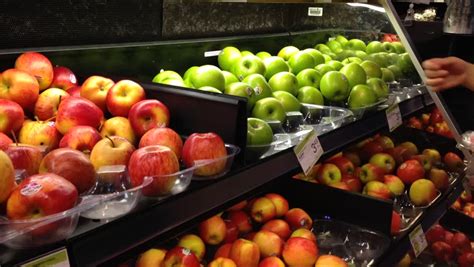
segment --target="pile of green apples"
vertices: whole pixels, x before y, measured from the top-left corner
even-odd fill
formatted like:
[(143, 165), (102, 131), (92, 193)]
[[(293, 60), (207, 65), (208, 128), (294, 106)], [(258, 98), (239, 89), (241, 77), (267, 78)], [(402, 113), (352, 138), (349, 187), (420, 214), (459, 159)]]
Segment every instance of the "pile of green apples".
[[(191, 88), (204, 91), (244, 97), (248, 99), (249, 125), (248, 145), (264, 145), (272, 142), (272, 134), (264, 121), (285, 121), (287, 112), (300, 111), (303, 103), (309, 104), (341, 106), (356, 109), (370, 106), (387, 97), (389, 93), (388, 83), (407, 77), (415, 71), (409, 56), (400, 42), (386, 42), (372, 41), (367, 44), (358, 38), (349, 40), (341, 35), (331, 38), (324, 44), (317, 44), (312, 48), (300, 49), (294, 46), (283, 47), (276, 56), (264, 51), (255, 54), (249, 51), (241, 51), (235, 47), (229, 46), (222, 49), (217, 59), (218, 67), (213, 65), (192, 66), (182, 75), (170, 70), (162, 71), (154, 77), (153, 82)], [(251, 132), (255, 128), (259, 128), (255, 131), (267, 133), (258, 133), (256, 137)]]

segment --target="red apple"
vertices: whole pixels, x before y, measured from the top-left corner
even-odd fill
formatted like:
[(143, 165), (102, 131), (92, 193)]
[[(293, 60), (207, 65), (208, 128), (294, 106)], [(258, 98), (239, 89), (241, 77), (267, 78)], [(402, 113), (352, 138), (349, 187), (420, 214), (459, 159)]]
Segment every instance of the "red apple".
[(460, 232), (456, 232), (449, 243), (456, 253), (457, 254), (459, 255), (466, 252), (472, 252), (471, 244), (469, 239), (465, 234)]
[(380, 136), (375, 137), (374, 141), (378, 142), (382, 147), (383, 147), (384, 151), (388, 149), (393, 149), (394, 147), (394, 143), (390, 137), (382, 135), (378, 135)]
[(438, 241), (445, 241), (445, 237), (446, 231), (441, 225), (437, 224), (434, 224), (426, 233), (426, 239), (428, 243), (430, 245)]
[(129, 161), (128, 167), (131, 183), (134, 187), (142, 184), (145, 177), (149, 176), (153, 177), (153, 181), (150, 185), (146, 186), (143, 190), (144, 195), (149, 196), (157, 196), (169, 194), (175, 183), (177, 176), (173, 174), (179, 171), (179, 163), (175, 154), (167, 147), (156, 145), (158, 146), (151, 146), (140, 148), (134, 151)]
[(464, 202), (471, 202), (472, 200), (472, 194), (467, 193), (469, 192), (463, 191), (461, 194), (460, 199)]
[(48, 153), (42, 160), (39, 170), (40, 173), (53, 173), (63, 177), (75, 185), (79, 193), (87, 192), (96, 182), (96, 172), (89, 158), (83, 153), (77, 150), (66, 148), (59, 148)]
[(236, 224), (233, 222), (229, 220), (225, 220), (226, 232), (225, 237), (223, 242), (226, 243), (231, 243), (238, 239), (239, 235), (239, 230)]
[(406, 184), (411, 184), (415, 181), (424, 177), (425, 173), (425, 171), (422, 165), (416, 160), (407, 160), (398, 167), (397, 172), (397, 176)]
[(199, 261), (198, 259), (189, 249), (181, 247), (174, 247), (173, 249), (169, 250), (166, 254), (161, 266), (164, 267), (200, 267)]
[(80, 93), (82, 88), (81, 86), (74, 86), (70, 88), (65, 91), (71, 96), (78, 97), (80, 97)]
[(104, 138), (97, 142), (92, 149), (90, 154), (90, 158), (91, 162), (96, 170), (99, 170), (101, 167), (115, 165), (123, 165), (127, 166), (130, 158), (132, 154), (135, 150), (134, 146), (126, 139), (119, 136), (109, 136), (111, 137)]
[(261, 257), (264, 258), (274, 256), (281, 256), (281, 255), (283, 248), (285, 242), (276, 234), (272, 232), (265, 230), (260, 230), (260, 231), (256, 233), (252, 240), (256, 243), (259, 248), (260, 254)]
[(446, 190), (449, 186), (449, 177), (448, 173), (445, 170), (441, 169), (433, 168), (429, 171), (428, 176), (428, 178), (433, 182), (435, 186), (438, 190), (442, 191)]
[(407, 141), (402, 143), (398, 146), (406, 148), (408, 151), (408, 153), (409, 157), (410, 157), (414, 155), (419, 154), (417, 146), (412, 142)]
[(266, 194), (265, 197), (271, 200), (274, 205), (276, 209), (276, 215), (277, 217), (281, 217), (285, 215), (289, 208), (289, 205), (287, 200), (282, 196), (278, 194), (274, 193), (268, 193), (270, 194)]
[(199, 224), (199, 235), (206, 244), (213, 245), (217, 245), (221, 243), (225, 239), (226, 233), (226, 225), (224, 221), (221, 217), (216, 215), (204, 221)]
[(363, 189), (363, 193), (368, 195), (371, 196), (383, 199), (390, 199), (391, 195), (392, 194), (387, 185), (379, 181), (370, 181), (365, 185)]
[(328, 184), (338, 182), (342, 179), (342, 175), (341, 172), (338, 167), (334, 164), (330, 163), (325, 163), (321, 165), (321, 166), (318, 170), (317, 174), (316, 175), (317, 179), (320, 183), (328, 185)]
[(378, 153), (380, 153), (384, 151), (384, 149), (382, 145), (378, 142), (373, 140), (368, 142), (367, 142), (361, 147), (360, 151), (360, 155), (362, 160), (365, 161), (369, 160), (372, 156)]
[(462, 254), (457, 258), (457, 262), (459, 266), (460, 267), (470, 267), (474, 266), (474, 253), (472, 252), (466, 252)]
[[(0, 99), (0, 133), (3, 133), (9, 135), (13, 132), (18, 132), (22, 126), (24, 119), (24, 113), (23, 109), (20, 105), (15, 102), (5, 99)], [(0, 85), (1, 87), (1, 80)], [(1, 73), (0, 76), (1, 78)]]
[(291, 229), (296, 230), (294, 229), (302, 228), (311, 229), (313, 225), (311, 224), (313, 223), (311, 217), (303, 210), (299, 208), (293, 208), (288, 211), (285, 216), (285, 221), (289, 224)]
[(70, 96), (60, 102), (56, 118), (56, 127), (60, 133), (64, 134), (68, 132), (67, 131), (75, 126), (83, 125), (92, 127), (98, 129), (102, 125), (104, 118), (104, 114), (95, 104), (88, 100), (80, 97), (76, 97)]
[(113, 117), (105, 121), (100, 130), (100, 133), (102, 137), (113, 136), (119, 136), (127, 139), (131, 144), (135, 144), (136, 140), (136, 137), (131, 125), (128, 119), (124, 117)]
[(59, 105), (62, 100), (63, 100), (70, 95), (67, 92), (61, 89), (55, 88), (49, 88), (44, 91), (39, 95), (38, 99), (35, 104), (34, 109), (34, 113), (36, 117), (40, 120), (48, 120), (53, 118), (56, 116)]
[(134, 130), (136, 135), (141, 136), (150, 129), (157, 127), (168, 127), (170, 119), (169, 109), (162, 103), (160, 101), (153, 99), (149, 99), (147, 100), (143, 100), (137, 103), (132, 106), (129, 112), (128, 118)]
[(210, 132), (208, 133), (194, 133), (189, 136), (184, 143), (182, 151), (182, 158), (185, 166), (189, 168), (198, 165), (211, 161), (216, 161), (199, 167), (195, 170), (195, 174), (201, 176), (212, 176), (223, 172), (226, 166), (226, 161), (227, 151), (224, 142), (220, 136), (214, 133)]
[(426, 127), (426, 129), (425, 129), (427, 132), (434, 133), (434, 127), (430, 125), (431, 126)]
[(42, 54), (35, 52), (27, 52), (22, 54), (16, 59), (15, 64), (15, 69), (20, 70), (26, 72), (36, 79), (39, 85), (39, 89), (43, 90), (49, 87), (53, 80), (54, 70), (53, 72), (53, 67), (49, 59)]
[(18, 139), (20, 143), (28, 144), (35, 146), (41, 146), (46, 151), (50, 151), (57, 148), (59, 144), (61, 138), (61, 134), (57, 130), (54, 121), (32, 121), (28, 120), (24, 122), (22, 127), (19, 133), (19, 137)]
[(383, 179), (383, 175), (385, 174), (385, 170), (380, 167), (376, 165), (371, 163), (368, 163), (363, 165), (360, 169), (357, 174), (359, 177), (362, 183), (367, 183), (371, 181), (382, 181)]
[(39, 147), (26, 144), (11, 144), (5, 151), (8, 156), (13, 164), (15, 170), (25, 170), (28, 177), (35, 174), (38, 174), (40, 165), (43, 158), (43, 151)]
[(310, 266), (314, 265), (318, 257), (319, 252), (318, 248), (314, 242), (305, 238), (297, 237), (292, 237), (287, 240), (284, 246), (282, 254), (284, 260), (287, 265), (292, 266)]
[(78, 198), (78, 192), (73, 184), (60, 176), (50, 173), (44, 173), (31, 176), (23, 180), (12, 192), (7, 202), (7, 214), (8, 218), (14, 220), (39, 218), (45, 216), (65, 211), (72, 208), (76, 205)]
[(177, 246), (189, 249), (198, 259), (198, 260), (202, 260), (205, 255), (206, 249), (205, 243), (203, 241), (199, 236), (192, 234), (188, 234), (181, 237), (180, 238), (178, 242)]
[(459, 198), (453, 203), (454, 204), (450, 207), (456, 210), (462, 210), (462, 206), (461, 201)]
[(422, 154), (418, 154), (418, 155), (411, 156), (410, 160), (411, 159), (417, 160), (423, 167), (425, 171), (427, 174), (432, 167), (431, 159), (427, 156)]
[(4, 206), (3, 205), (3, 203), (7, 200), (10, 195), (10, 194), (16, 185), (15, 180), (15, 175), (14, 168), (13, 164), (8, 155), (4, 152), (0, 150), (0, 205)]
[(77, 80), (75, 75), (69, 68), (61, 66), (57, 66), (53, 68), (53, 79), (51, 84), (50, 87), (54, 88), (58, 88), (63, 90), (67, 90), (75, 86), (77, 86)]
[(237, 239), (232, 245), (229, 254), (229, 258), (233, 260), (236, 264), (238, 266), (253, 267), (257, 267), (260, 259), (260, 252), (257, 244), (251, 241), (243, 239)]
[(98, 131), (94, 128), (89, 126), (84, 126), (80, 125), (69, 129), (67, 133), (63, 136), (58, 146), (62, 148), (66, 147), (78, 150), (87, 154), (89, 154), (92, 150), (96, 143), (100, 141), (102, 138)]
[(6, 150), (13, 142), (10, 137), (1, 132), (0, 131), (0, 150)]
[(32, 111), (35, 103), (38, 98), (39, 94), (39, 86), (37, 81), (34, 77), (27, 73), (23, 71), (15, 69), (9, 69), (0, 74), (0, 99), (6, 99), (15, 102), (21, 106), (23, 110)]
[(139, 145), (140, 149), (142, 147), (153, 145), (160, 145), (165, 146), (171, 149), (176, 155), (178, 159), (181, 158), (181, 152), (183, 147), (183, 143), (181, 138), (175, 131), (170, 128), (153, 128), (148, 131), (141, 137)]
[(362, 186), (361, 182), (359, 178), (352, 174), (345, 174), (347, 175), (343, 175), (341, 181), (345, 183), (350, 191), (355, 192), (361, 192)]
[(261, 230), (266, 230), (272, 232), (276, 234), (283, 240), (287, 240), (291, 233), (290, 227), (288, 223), (286, 221), (279, 219), (275, 219), (267, 222), (262, 226)]
[(276, 217), (276, 210), (275, 206), (271, 200), (265, 197), (260, 197), (256, 199), (252, 203), (250, 211), (250, 214), (253, 220), (258, 223), (264, 223)]
[(395, 168), (396, 163), (393, 157), (390, 155), (386, 153), (378, 153), (376, 154), (375, 154), (370, 158), (369, 163), (373, 164), (383, 169), (385, 173), (385, 174), (389, 174), (393, 172)]
[(454, 235), (453, 233), (449, 231), (445, 231), (444, 240), (441, 241), (443, 241), (449, 244), (450, 244)]
[(421, 120), (424, 126), (428, 126), (430, 123), (430, 114), (426, 113), (423, 113), (421, 116)]
[(279, 258), (275, 256), (271, 256), (273, 257), (268, 257), (264, 259), (259, 263), (258, 267), (285, 267), (285, 265), (283, 261)]
[(227, 258), (229, 258), (230, 250), (232, 246), (233, 243), (227, 243), (225, 244), (220, 246), (216, 251), (215, 256), (214, 254), (214, 259), (216, 259), (220, 257)]
[(441, 113), (438, 108), (434, 108), (431, 113), (430, 116), (430, 124), (433, 125), (437, 123), (443, 122), (443, 117)]
[(400, 214), (394, 211), (392, 211), (391, 228), (391, 233), (392, 235), (396, 235), (399, 233), (401, 225), (401, 218)]
[(104, 112), (107, 110), (106, 103), (106, 99), (108, 92), (114, 85), (114, 81), (108, 78), (100, 76), (91, 76), (84, 81), (81, 87), (80, 95), (84, 98), (89, 100), (92, 102)]
[(107, 94), (106, 99), (106, 106), (110, 113), (114, 116), (118, 116), (127, 117), (130, 110), (133, 105), (143, 100), (146, 98), (144, 89), (137, 83), (133, 81), (129, 80), (121, 80), (111, 87)]
[(353, 163), (354, 167), (357, 167), (361, 165), (361, 160), (358, 154), (358, 153), (351, 151), (345, 151), (344, 153), (343, 151), (343, 156), (350, 160)]
[(342, 175), (346, 174), (350, 174), (354, 173), (354, 168), (355, 170), (354, 164), (347, 158), (343, 156), (337, 156), (339, 157), (332, 158), (326, 161), (327, 163), (331, 163), (337, 166), (341, 172)]
[(240, 202), (227, 209), (227, 211), (236, 211), (244, 209), (247, 205), (248, 204), (247, 200), (244, 200)]
[(397, 146), (392, 149), (387, 149), (386, 152), (387, 153), (391, 155), (395, 160), (397, 164), (402, 164), (402, 163), (410, 158), (410, 154), (407, 148), (399, 146)]
[(470, 212), (474, 211), (474, 204), (472, 203), (466, 203), (462, 209), (464, 211)]
[(405, 187), (405, 186), (401, 179), (394, 175), (384, 175), (384, 184), (386, 184), (391, 193), (392, 196), (397, 197), (395, 196), (399, 196), (404, 193)]
[(328, 186), (335, 188), (337, 188), (343, 190), (350, 191), (350, 190), (349, 186), (345, 183), (341, 181), (339, 182), (337, 182), (328, 184)]
[(423, 128), (423, 124), (422, 123), (420, 119), (419, 121), (419, 119), (415, 117), (412, 117), (408, 120), (407, 125), (407, 126), (413, 128), (422, 130), (421, 129)]
[(236, 224), (241, 234), (244, 234), (249, 232), (252, 231), (252, 226), (250, 217), (244, 212), (240, 210), (238, 211), (233, 211), (229, 212), (228, 217), (228, 219), (232, 221), (235, 225)]
[(437, 241), (431, 245), (431, 250), (436, 261), (440, 263), (448, 263), (453, 257), (453, 251), (452, 247), (448, 244), (442, 241)]
[(341, 258), (337, 256), (333, 255), (322, 255), (320, 256), (319, 256), (315, 264), (315, 267), (348, 267), (349, 265)]
[(300, 237), (308, 239), (316, 243), (317, 241), (315, 234), (312, 231), (305, 228), (300, 228), (294, 231), (293, 232), (290, 237)]
[(443, 158), (443, 161), (446, 165), (448, 170), (450, 171), (459, 172), (463, 170), (465, 166), (462, 159), (456, 154), (452, 152), (449, 152), (445, 154)]

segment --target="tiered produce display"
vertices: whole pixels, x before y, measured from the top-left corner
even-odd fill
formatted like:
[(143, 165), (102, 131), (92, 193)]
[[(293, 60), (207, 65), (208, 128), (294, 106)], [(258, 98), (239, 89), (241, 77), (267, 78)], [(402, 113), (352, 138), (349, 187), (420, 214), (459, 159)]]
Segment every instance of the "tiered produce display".
[(434, 107), (430, 113), (424, 113), (419, 116), (410, 118), (406, 121), (406, 125), (409, 127), (422, 130), (433, 133), (441, 135), (449, 138), (453, 138), (452, 133), (443, 117), (438, 108)]

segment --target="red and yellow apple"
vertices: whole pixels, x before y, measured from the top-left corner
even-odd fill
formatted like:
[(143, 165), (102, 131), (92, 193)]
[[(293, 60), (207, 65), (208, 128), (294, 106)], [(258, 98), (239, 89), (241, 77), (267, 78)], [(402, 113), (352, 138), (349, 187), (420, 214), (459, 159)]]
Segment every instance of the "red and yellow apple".
[(209, 263), (208, 267), (237, 267), (237, 266), (234, 261), (228, 258), (220, 257), (218, 257)]
[(367, 163), (363, 165), (362, 165), (358, 171), (357, 174), (360, 178), (361, 182), (365, 184), (371, 181), (382, 181), (383, 179), (383, 175), (385, 174), (385, 170), (377, 165), (371, 163)]
[(433, 201), (436, 197), (437, 195), (437, 191), (435, 186), (432, 181), (425, 179), (419, 179), (412, 183), (409, 190), (409, 197), (412, 203), (417, 206), (423, 206), (427, 205)]
[(204, 221), (199, 224), (199, 235), (206, 244), (213, 245), (217, 245), (221, 243), (224, 239), (226, 234), (226, 225), (223, 219), (219, 216), (216, 215)]
[(339, 169), (335, 164), (329, 163), (325, 163), (321, 165), (321, 166), (318, 170), (316, 175), (317, 179), (320, 183), (328, 185), (328, 184), (338, 182), (342, 179), (342, 175), (340, 170)]
[(223, 241), (225, 243), (231, 243), (238, 239), (240, 233), (238, 228), (236, 224), (230, 220), (225, 220), (226, 232), (225, 237)]
[(341, 172), (342, 175), (355, 173), (354, 172), (354, 168), (355, 170), (354, 164), (349, 159), (344, 156), (339, 156), (328, 159), (326, 162), (329, 163), (331, 163), (337, 166)]
[(75, 86), (77, 86), (77, 80), (75, 75), (69, 68), (62, 66), (55, 66), (57, 67), (53, 67), (53, 79), (51, 85), (48, 87), (54, 88), (58, 88), (63, 90), (67, 90)]
[(464, 169), (465, 166), (462, 159), (456, 154), (452, 152), (449, 152), (444, 155), (443, 160), (446, 166), (449, 171), (460, 172)]
[(271, 200), (265, 197), (259, 197), (253, 201), (250, 210), (250, 214), (253, 220), (258, 223), (264, 223), (276, 217), (276, 210), (275, 206)]
[(260, 253), (258, 245), (251, 241), (244, 239), (238, 239), (231, 246), (229, 254), (229, 258), (233, 260), (236, 264), (238, 266), (253, 267), (257, 267), (259, 263), (260, 257)]
[(396, 163), (393, 157), (390, 155), (386, 153), (377, 153), (372, 156), (369, 161), (370, 163), (375, 165), (383, 169), (385, 173), (386, 174), (390, 174), (394, 171)]
[(285, 265), (283, 261), (279, 258), (275, 256), (271, 256), (273, 257), (268, 257), (264, 259), (259, 263), (258, 267), (285, 267)]
[(353, 192), (361, 192), (362, 188), (362, 184), (359, 178), (357, 177), (353, 174), (346, 174), (342, 176), (341, 182), (345, 183), (350, 191)]
[(419, 161), (412, 159), (413, 160), (408, 160), (404, 162), (398, 167), (397, 172), (397, 176), (406, 184), (411, 184), (415, 181), (424, 177), (425, 173), (424, 167), (421, 165)]
[(4, 152), (0, 150), (0, 204), (4, 203), (7, 199), (14, 188), (16, 184), (15, 183), (15, 175), (14, 168), (13, 164), (8, 155)]
[[(22, 107), (18, 104), (16, 102), (5, 99), (0, 99), (0, 133), (5, 133), (3, 134), (9, 135), (13, 132), (18, 132), (22, 126), (24, 119), (24, 112)], [(0, 85), (1, 87), (1, 82)]]
[(227, 243), (222, 245), (221, 245), (216, 251), (214, 255), (214, 259), (216, 259), (220, 257), (227, 258), (229, 258), (230, 252), (231, 246), (232, 248), (233, 243)]
[(13, 141), (10, 137), (5, 134), (1, 132), (0, 133), (0, 150), (6, 150), (13, 142)]
[(35, 52), (27, 52), (22, 54), (16, 59), (15, 64), (15, 69), (23, 71), (29, 74), (36, 79), (40, 90), (43, 90), (49, 87), (53, 80), (54, 73), (52, 64), (48, 58), (42, 54)]
[(15, 102), (21, 106), (25, 111), (32, 111), (37, 100), (39, 95), (39, 86), (37, 81), (34, 77), (27, 73), (23, 71), (15, 69), (9, 69), (0, 74), (0, 99), (4, 99), (9, 100)]
[(383, 181), (386, 186), (387, 184), (388, 189), (390, 190), (391, 194), (393, 197), (400, 196), (405, 190), (405, 186), (402, 180), (398, 177), (394, 175), (384, 175), (384, 179)]
[(204, 256), (206, 251), (206, 247), (203, 241), (199, 236), (192, 234), (188, 234), (183, 236), (179, 239), (177, 246), (189, 249), (198, 259), (198, 260), (202, 260)]
[(129, 162), (130, 158), (132, 154), (135, 150), (134, 146), (126, 139), (122, 137), (118, 136), (110, 136), (98, 141), (92, 149), (90, 155), (90, 160), (96, 170), (99, 170), (101, 167), (115, 165), (123, 165), (127, 166)]
[(431, 180), (437, 189), (441, 191), (448, 189), (449, 185), (449, 176), (448, 174), (445, 170), (436, 168), (432, 168), (428, 173), (427, 178)]
[(106, 98), (109, 91), (114, 85), (114, 81), (108, 78), (101, 76), (94, 75), (86, 79), (81, 86), (80, 96), (92, 102), (104, 112), (107, 110), (106, 103)]
[(104, 115), (101, 109), (97, 107), (94, 103), (84, 98), (80, 97), (75, 97), (71, 96), (61, 101), (59, 105), (56, 117), (56, 127), (61, 134), (66, 134), (68, 130), (76, 126), (83, 125), (92, 127), (98, 129), (102, 124), (104, 119)]
[(312, 223), (313, 223), (311, 218), (305, 211), (300, 208), (293, 208), (288, 211), (285, 215), (285, 220), (290, 226), (290, 228), (294, 230), (299, 228), (303, 228), (310, 229), (313, 227)]
[(151, 129), (157, 127), (165, 127), (169, 126), (170, 118), (170, 114), (168, 108), (164, 104), (157, 100), (153, 99), (146, 99), (148, 100), (143, 100), (133, 105), (129, 111), (128, 118), (134, 131), (137, 136), (142, 136), (146, 132)]
[(438, 150), (434, 149), (424, 149), (422, 152), (422, 154), (428, 157), (434, 166), (438, 165), (441, 161), (441, 156)]
[(278, 194), (274, 193), (269, 193), (265, 195), (265, 197), (271, 200), (274, 205), (276, 209), (276, 215), (277, 217), (281, 217), (285, 215), (289, 208), (289, 205), (287, 200), (282, 196)]
[(135, 263), (135, 267), (143, 267), (156, 266), (160, 266), (163, 261), (166, 254), (166, 250), (153, 248), (148, 250), (141, 254), (140, 255)]
[(290, 237), (299, 237), (308, 239), (316, 243), (317, 241), (315, 234), (312, 231), (305, 228), (300, 228), (294, 231), (293, 232)]
[(259, 248), (261, 258), (264, 258), (274, 256), (281, 256), (281, 255), (283, 248), (285, 242), (276, 234), (272, 232), (265, 230), (260, 230), (260, 231), (256, 233), (252, 240), (256, 243)]
[(337, 256), (333, 255), (322, 255), (320, 256), (319, 256), (316, 262), (314, 267), (348, 267), (349, 265), (341, 258)]
[(43, 151), (39, 147), (21, 143), (19, 144), (13, 144), (8, 147), (5, 152), (8, 156), (13, 164), (15, 170), (25, 170), (27, 176), (32, 176), (30, 175), (38, 174), (40, 165), (43, 158)]
[(285, 244), (283, 250), (282, 255), (284, 260), (287, 265), (292, 266), (313, 266), (317, 260), (319, 252), (316, 243), (308, 239), (300, 237), (290, 237)]
[(106, 106), (110, 113), (114, 116), (118, 116), (127, 117), (132, 106), (137, 103), (145, 99), (146, 97), (144, 89), (137, 83), (133, 81), (129, 80), (121, 80), (111, 87), (107, 94), (106, 99)]
[(210, 132), (208, 133), (194, 133), (189, 136), (184, 143), (182, 151), (182, 159), (186, 167), (190, 168), (196, 165), (200, 167), (195, 170), (195, 174), (201, 176), (212, 176), (223, 172), (225, 169), (227, 161), (226, 157), (227, 155), (227, 151), (224, 142), (220, 136), (214, 133)]
[(276, 234), (283, 240), (287, 240), (291, 233), (291, 230), (289, 225), (286, 221), (279, 219), (275, 219), (267, 222), (261, 227), (262, 230), (266, 230), (272, 232)]
[(181, 247), (178, 246), (173, 248), (167, 252), (161, 264), (161, 267), (200, 267), (200, 264), (198, 259), (189, 249)]
[(94, 127), (80, 125), (69, 129), (65, 135), (61, 139), (59, 145), (60, 148), (64, 148), (66, 147), (78, 150), (87, 154), (89, 154), (92, 150), (96, 143), (100, 141), (102, 138), (98, 131)]
[(371, 196), (383, 199), (390, 199), (390, 198), (392, 194), (387, 185), (379, 181), (370, 181), (365, 185), (363, 189), (363, 193), (368, 195)]
[(252, 231), (252, 226), (250, 217), (244, 212), (240, 210), (236, 211), (232, 211), (228, 213), (228, 219), (232, 221), (235, 225), (236, 224), (241, 234), (245, 234), (251, 231)]
[(183, 146), (183, 143), (181, 138), (173, 129), (164, 127), (165, 128), (154, 128), (149, 130), (141, 137), (139, 145), (140, 149), (142, 147), (153, 145), (160, 145), (165, 146), (169, 148), (174, 152), (178, 159), (181, 158), (181, 154)]
[(61, 135), (58, 131), (55, 125), (55, 121), (34, 121), (28, 120), (24, 122), (22, 127), (19, 133), (18, 141), (21, 143), (37, 146), (43, 147), (44, 151), (50, 151), (57, 148), (61, 139)]
[(34, 109), (34, 113), (36, 117), (40, 120), (48, 120), (53, 118), (56, 116), (59, 105), (61, 101), (70, 96), (67, 92), (61, 89), (55, 88), (49, 88), (42, 92), (39, 96), (35, 104)]
[(102, 126), (100, 130), (100, 135), (104, 138), (108, 136), (119, 136), (127, 139), (130, 143), (135, 145), (136, 143), (136, 137), (133, 129), (128, 119), (124, 117), (113, 117), (111, 118), (106, 120)]

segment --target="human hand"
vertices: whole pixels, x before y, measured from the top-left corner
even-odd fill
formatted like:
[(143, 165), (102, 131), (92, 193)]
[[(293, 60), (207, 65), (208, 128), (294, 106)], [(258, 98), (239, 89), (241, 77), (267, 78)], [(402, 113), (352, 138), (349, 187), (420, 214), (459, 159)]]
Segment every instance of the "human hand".
[(432, 87), (433, 91), (440, 91), (451, 88), (461, 85), (465, 86), (474, 91), (474, 66), (471, 64), (463, 60), (456, 57), (448, 57), (444, 58), (434, 58), (423, 62), (423, 66), (425, 73), (428, 78), (426, 84)]

